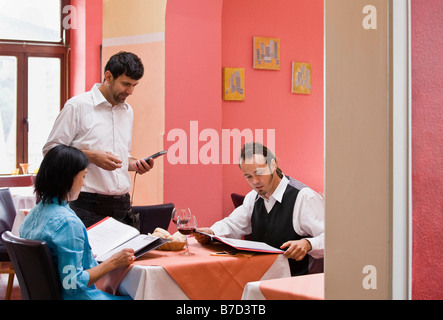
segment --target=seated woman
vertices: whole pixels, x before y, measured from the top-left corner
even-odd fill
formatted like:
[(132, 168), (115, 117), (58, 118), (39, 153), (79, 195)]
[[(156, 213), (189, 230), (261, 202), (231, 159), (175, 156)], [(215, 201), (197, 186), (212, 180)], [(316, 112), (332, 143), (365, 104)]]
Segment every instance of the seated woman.
[(94, 283), (107, 273), (119, 267), (127, 266), (135, 260), (133, 249), (125, 249), (100, 264), (96, 262), (90, 247), (86, 229), (83, 223), (69, 207), (68, 202), (77, 199), (82, 187), (88, 164), (88, 159), (81, 151), (73, 147), (59, 145), (50, 150), (42, 162), (35, 181), (35, 192), (37, 197), (38, 205), (30, 211), (20, 228), (20, 237), (33, 240), (45, 241), (48, 245), (59, 274), (63, 289), (62, 295), (65, 300), (84, 300), (131, 299), (127, 296), (116, 296), (97, 289)]

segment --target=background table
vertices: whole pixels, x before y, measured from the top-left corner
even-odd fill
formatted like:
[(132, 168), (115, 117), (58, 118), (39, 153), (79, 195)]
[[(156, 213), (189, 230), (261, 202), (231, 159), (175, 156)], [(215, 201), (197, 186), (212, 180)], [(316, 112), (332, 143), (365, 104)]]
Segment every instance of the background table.
[(32, 187), (13, 187), (9, 188), (16, 209), (29, 209), (33, 208), (36, 204), (36, 200), (34, 192), (34, 187), (30, 186)]
[(319, 273), (317, 274), (312, 274), (301, 276), (292, 277), (284, 279), (277, 279), (262, 281), (251, 282), (246, 285), (242, 296), (242, 300), (324, 300), (324, 273)]
[(36, 205), (36, 200), (34, 192), (34, 187), (11, 187), (10, 190), (14, 205), (16, 209), (16, 216), (11, 232), (18, 237), (19, 233), (19, 227), (23, 222), (27, 213)]

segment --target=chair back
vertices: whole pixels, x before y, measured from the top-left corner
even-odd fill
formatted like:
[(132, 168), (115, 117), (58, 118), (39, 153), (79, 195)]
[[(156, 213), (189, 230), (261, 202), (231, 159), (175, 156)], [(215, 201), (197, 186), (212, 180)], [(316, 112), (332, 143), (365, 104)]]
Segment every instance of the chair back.
[(158, 227), (168, 230), (171, 219), (174, 207), (174, 203), (167, 203), (165, 204), (154, 205), (142, 206), (133, 206), (133, 212), (139, 214), (140, 228), (140, 233), (145, 234), (151, 233)]
[[(1, 188), (0, 191), (0, 237), (6, 231), (11, 231), (13, 226), (14, 221), (16, 216), (16, 211), (12, 197), (9, 188)], [(5, 248), (0, 241), (0, 262), (9, 262), (10, 260), (9, 256)]]
[(16, 211), (12, 197), (9, 188), (1, 188), (0, 191), (0, 237), (3, 232), (12, 230), (13, 225), (16, 215)]
[(234, 193), (231, 194), (231, 199), (235, 208), (236, 208), (242, 205), (244, 200), (245, 196), (240, 194)]
[(61, 283), (47, 244), (43, 241), (30, 240), (22, 239), (13, 235), (10, 231), (5, 231), (2, 236), (3, 242), (7, 250), (17, 276), (23, 300), (62, 300), (62, 292)]

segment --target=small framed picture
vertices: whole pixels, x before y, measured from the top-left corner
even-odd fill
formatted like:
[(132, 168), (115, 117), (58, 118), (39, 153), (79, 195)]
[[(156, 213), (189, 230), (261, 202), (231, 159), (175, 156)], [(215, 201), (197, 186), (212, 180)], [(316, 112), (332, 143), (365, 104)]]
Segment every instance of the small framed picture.
[(229, 100), (240, 101), (245, 99), (245, 72), (244, 68), (229, 68), (225, 67), (227, 68), (223, 68), (223, 100)]
[(253, 37), (253, 68), (257, 69), (280, 70), (280, 38)]
[(298, 94), (311, 94), (311, 85), (312, 69), (312, 65), (309, 63), (292, 62), (292, 87), (291, 92)]

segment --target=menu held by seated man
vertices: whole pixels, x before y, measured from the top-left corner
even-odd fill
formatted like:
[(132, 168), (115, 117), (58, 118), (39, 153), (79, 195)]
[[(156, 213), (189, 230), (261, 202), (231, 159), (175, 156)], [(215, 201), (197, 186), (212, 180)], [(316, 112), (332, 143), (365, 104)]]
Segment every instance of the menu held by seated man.
[(238, 250), (249, 251), (259, 252), (264, 253), (283, 253), (284, 251), (271, 246), (263, 242), (246, 240), (237, 239), (221, 237), (205, 233), (200, 231), (195, 231), (201, 234), (205, 235), (211, 238), (211, 240), (214, 240), (222, 242)]

